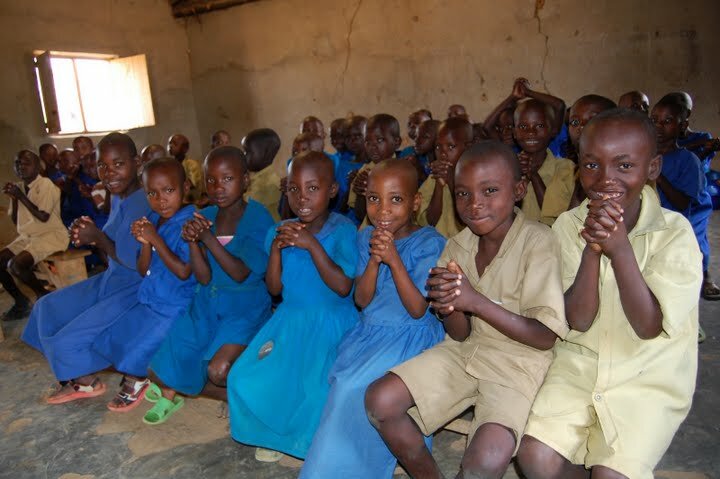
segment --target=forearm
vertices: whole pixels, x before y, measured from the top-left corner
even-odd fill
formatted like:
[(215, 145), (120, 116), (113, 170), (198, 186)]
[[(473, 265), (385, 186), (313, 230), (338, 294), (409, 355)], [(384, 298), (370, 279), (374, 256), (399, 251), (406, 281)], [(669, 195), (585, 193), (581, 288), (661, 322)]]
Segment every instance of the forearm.
[(345, 275), (343, 271), (328, 255), (320, 243), (316, 239), (308, 250), (312, 259), (322, 279), (328, 287), (342, 297), (346, 297), (350, 292), (352, 288), (353, 280)]
[(627, 247), (613, 256), (611, 262), (617, 283), (621, 302), (625, 315), (636, 334), (642, 339), (652, 339), (658, 336), (662, 331), (662, 325), (663, 315), (656, 298), (646, 283), (639, 268), (633, 252), (628, 241)]
[(426, 211), (426, 217), (427, 221), (430, 226), (436, 226), (442, 214), (443, 206), (443, 197), (442, 186), (438, 180), (436, 180), (432, 195)]
[(148, 244), (142, 244), (140, 253), (137, 260), (136, 267), (137, 272), (143, 277), (147, 274), (151, 260), (152, 250), (152, 246)]
[(282, 292), (282, 284), (281, 280), (282, 270), (282, 263), (281, 250), (273, 245), (271, 251), (269, 258), (265, 279), (268, 290), (272, 296), (279, 296)]
[(167, 268), (177, 277), (182, 280), (186, 280), (191, 274), (191, 268), (190, 264), (184, 262), (172, 251), (170, 249), (162, 238), (158, 237), (157, 241), (153, 245), (158, 255)]
[(374, 260), (371, 257), (367, 265), (367, 266), (361, 276), (356, 279), (356, 286), (354, 294), (355, 303), (359, 308), (364, 309), (371, 302), (374, 297), (376, 290), (378, 271), (379, 273), (379, 264)]
[(30, 201), (28, 197), (23, 195), (17, 200), (22, 203), (35, 218), (42, 222), (47, 222), (50, 217), (50, 214), (37, 208), (37, 207), (34, 203)]
[(658, 187), (663, 193), (671, 204), (679, 211), (683, 211), (687, 209), (691, 199), (683, 193), (673, 187), (669, 181), (661, 174), (657, 179), (656, 183)]
[(418, 289), (413, 282), (403, 264), (400, 262), (396, 265), (390, 266), (392, 277), (402, 303), (405, 308), (414, 319), (418, 319), (424, 316), (428, 306), (426, 298)]
[(199, 283), (205, 285), (209, 283), (212, 277), (212, 275), (210, 267), (206, 257), (202, 250), (201, 246), (196, 242), (189, 242), (190, 258), (190, 264), (192, 271)]
[(471, 325), (470, 318), (460, 311), (455, 311), (445, 317), (443, 324), (446, 332), (453, 340), (462, 342), (469, 337), (471, 330)]
[(16, 198), (12, 198), (12, 210), (11, 219), (13, 223), (13, 224), (17, 225), (17, 218), (18, 202)]
[(207, 240), (203, 240), (203, 242), (208, 251), (212, 254), (220, 266), (231, 278), (237, 282), (242, 282), (250, 275), (250, 270), (242, 260), (229, 253), (227, 249), (220, 244), (216, 237), (210, 236)]
[(487, 132), (491, 132), (495, 127), (497, 123), (501, 113), (505, 110), (516, 107), (517, 101), (511, 94), (499, 104), (488, 116), (483, 123), (483, 127)]
[(597, 314), (599, 307), (599, 278), (600, 254), (592, 251), (587, 245), (582, 254), (580, 265), (574, 282), (564, 295), (566, 315), (570, 328), (577, 331), (582, 332), (589, 330)]
[(100, 230), (94, 246), (103, 252), (106, 256), (111, 258), (116, 261), (120, 262), (116, 254), (116, 250), (115, 243), (103, 232)]

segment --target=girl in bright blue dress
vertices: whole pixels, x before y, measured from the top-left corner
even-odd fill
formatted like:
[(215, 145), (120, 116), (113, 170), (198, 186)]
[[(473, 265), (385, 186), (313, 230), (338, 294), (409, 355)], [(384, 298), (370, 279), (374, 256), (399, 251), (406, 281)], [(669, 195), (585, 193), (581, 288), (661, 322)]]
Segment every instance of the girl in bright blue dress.
[(246, 203), (243, 199), (248, 183), (248, 172), (244, 153), (238, 147), (223, 146), (213, 149), (205, 161), (206, 190), (213, 205), (203, 209), (184, 225), (182, 235), (189, 245), (193, 272), (200, 284), (197, 288), (190, 307), (178, 318), (151, 361), (149, 375), (156, 384), (145, 397), (156, 404), (144, 415), (143, 422), (154, 425), (163, 423), (184, 404), (184, 399), (177, 392), (188, 395), (201, 394), (221, 400), (226, 400), (226, 378), (231, 365), (243, 352), (255, 334), (271, 315), (271, 300), (263, 280), (267, 265), (268, 256), (263, 246), (266, 233), (273, 225), (272, 217), (265, 207), (253, 200)]
[(300, 475), (302, 479), (341, 478), (391, 478), (397, 461), (367, 418), (364, 405), (365, 390), (370, 383), (381, 377), (390, 369), (438, 343), (444, 336), (442, 325), (429, 311), (425, 295), (425, 286), (429, 269), (435, 265), (445, 245), (445, 239), (431, 227), (418, 227), (413, 220), (419, 206), (416, 169), (407, 160), (386, 160), (373, 169), (369, 176), (366, 199), (368, 217), (373, 225), (362, 230), (358, 235), (357, 245), (360, 253), (355, 294), (356, 303), (362, 308), (361, 320), (345, 337), (338, 347), (338, 357), (330, 373), (330, 390), (321, 421), (307, 455)]
[(299, 219), (284, 222), (269, 231), (266, 243), (270, 255), (266, 277), (266, 282), (271, 295), (282, 295), (282, 302), (266, 325), (260, 330), (241, 357), (234, 364), (228, 377), (228, 397), (232, 437), (239, 442), (260, 447), (256, 456), (260, 460), (280, 459), (281, 454), (270, 454), (265, 448), (303, 458), (306, 453), (320, 418), (328, 390), (328, 373), (336, 357), (336, 348), (342, 337), (357, 321), (357, 313), (350, 295), (357, 261), (356, 228), (350, 220), (328, 210), (330, 200), (337, 192), (337, 185), (334, 181), (332, 163), (323, 153), (307, 152), (294, 157), (290, 167), (287, 186), (289, 205)]
[(93, 244), (107, 255), (110, 262), (106, 271), (89, 279), (44, 296), (34, 305), (29, 321), (22, 335), (23, 341), (43, 353), (60, 384), (59, 388), (46, 399), (48, 403), (55, 404), (102, 395), (106, 387), (94, 373), (111, 365), (110, 361), (92, 347), (96, 339), (136, 302), (141, 277), (136, 270), (136, 260), (140, 246), (131, 233), (132, 222), (150, 213), (150, 208), (137, 176), (138, 159), (135, 144), (129, 136), (112, 132), (98, 143), (98, 169), (105, 185), (113, 196), (110, 216), (102, 232), (88, 216), (77, 219), (71, 227), (71, 241), (76, 246)]

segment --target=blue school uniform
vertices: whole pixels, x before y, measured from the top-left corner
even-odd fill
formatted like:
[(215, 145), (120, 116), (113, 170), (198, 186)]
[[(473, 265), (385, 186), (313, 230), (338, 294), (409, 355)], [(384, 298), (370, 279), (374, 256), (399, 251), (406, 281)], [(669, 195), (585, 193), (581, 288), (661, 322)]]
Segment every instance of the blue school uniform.
[[(684, 148), (689, 144), (694, 143), (701, 140), (708, 141), (712, 139), (712, 137), (709, 132), (694, 131), (683, 138), (678, 138), (677, 143), (679, 147)], [(706, 155), (708, 156), (700, 157), (703, 152), (703, 147), (696, 147), (689, 150), (699, 158), (703, 167), (703, 170), (706, 174), (710, 169), (710, 164), (715, 155), (714, 151)]]
[[(61, 207), (61, 219), (67, 228), (74, 220), (82, 216), (92, 217), (95, 222), (95, 217), (96, 210), (92, 199), (86, 197), (81, 194), (78, 184), (73, 180), (69, 179), (63, 175), (63, 180), (70, 184), (70, 192), (63, 195), (63, 201)], [(80, 170), (75, 177), (85, 185), (91, 186), (95, 184), (96, 180), (87, 175)], [(97, 227), (101, 228), (105, 225), (96, 223)]]
[(415, 151), (414, 146), (406, 146), (406, 147), (396, 153), (396, 157), (399, 158), (403, 158), (408, 156), (415, 155)]
[(706, 178), (699, 159), (691, 151), (679, 148), (663, 155), (662, 174), (671, 184), (675, 188), (690, 198), (688, 207), (684, 210), (680, 210), (673, 206), (659, 187), (658, 192), (662, 207), (683, 214), (690, 222), (703, 255), (703, 270), (706, 271), (709, 265), (710, 247), (707, 235), (707, 228), (712, 209), (712, 201), (706, 187)]
[[(300, 479), (345, 478), (391, 478), (397, 461), (367, 417), (364, 405), (365, 391), (369, 384), (382, 376), (391, 368), (406, 361), (441, 341), (445, 335), (441, 323), (427, 310), (422, 318), (413, 319), (403, 305), (389, 267), (382, 263), (379, 269), (374, 298), (361, 313), (361, 321), (347, 334), (338, 347), (338, 357), (330, 373), (330, 390), (320, 423), (300, 474)], [(445, 239), (431, 227), (423, 227), (405, 238), (395, 241), (398, 252), (415, 286), (424, 294), (429, 269), (436, 265), (445, 245)], [(359, 275), (365, 270), (369, 261), (369, 240), (374, 227), (368, 227), (359, 232), (357, 244), (360, 254), (357, 269)], [(429, 447), (432, 439), (426, 437), (426, 441)]]
[(559, 132), (551, 141), (548, 146), (548, 147), (556, 157), (567, 158), (566, 145), (569, 140), (569, 133), (567, 125), (564, 122)]
[(33, 308), (27, 325), (22, 335), (22, 340), (44, 354), (57, 380), (68, 380), (96, 372), (110, 366), (110, 361), (93, 349), (93, 345), (97, 338), (136, 302), (136, 298), (141, 279), (136, 270), (136, 260), (140, 245), (131, 234), (131, 224), (151, 212), (144, 190), (138, 189), (123, 200), (113, 196), (110, 216), (103, 230), (115, 244), (116, 259), (109, 258), (108, 269), (101, 274), (49, 294), (39, 299)]
[[(250, 270), (248, 277), (240, 284), (228, 275), (209, 251), (207, 256), (211, 271), (211, 281), (205, 285), (197, 285), (191, 306), (177, 319), (152, 359), (149, 368), (169, 387), (184, 394), (195, 395), (200, 393), (208, 380), (207, 369), (210, 361), (222, 345), (229, 344), (246, 345), (271, 315), (271, 299), (264, 282), (268, 256), (264, 248), (264, 237), (274, 223), (267, 209), (259, 203), (251, 199), (238, 223), (233, 238), (224, 246), (229, 253), (242, 260)], [(213, 223), (212, 233), (216, 234), (214, 224), (219, 210), (217, 206), (210, 206), (199, 212)]]
[[(342, 298), (324, 283), (307, 250), (294, 247), (282, 249), (282, 268), (283, 300), (269, 321), (258, 333), (232, 367), (227, 380), (231, 433), (234, 439), (242, 443), (273, 449), (301, 458), (305, 456), (320, 418), (328, 390), (328, 373), (336, 357), (336, 348), (342, 337), (357, 321), (357, 313), (351, 294)], [(348, 277), (353, 278), (357, 261), (356, 226), (342, 215), (331, 213), (320, 232), (315, 236), (331, 259), (339, 266)], [(276, 233), (275, 227), (268, 232), (265, 246), (269, 252)]]
[[(169, 270), (153, 248), (150, 265), (139, 287), (136, 303), (99, 337), (94, 341), (94, 350), (110, 361), (117, 371), (135, 376), (144, 377), (147, 373), (149, 362), (172, 326), (173, 322), (186, 310), (191, 300), (197, 283), (193, 274), (186, 280), (182, 280)], [(156, 226), (159, 235), (171, 251), (187, 265), (190, 261), (188, 244), (181, 238), (182, 227), (193, 215), (195, 208), (192, 204), (181, 209), (164, 223), (158, 227), (160, 216), (153, 211), (147, 218)]]

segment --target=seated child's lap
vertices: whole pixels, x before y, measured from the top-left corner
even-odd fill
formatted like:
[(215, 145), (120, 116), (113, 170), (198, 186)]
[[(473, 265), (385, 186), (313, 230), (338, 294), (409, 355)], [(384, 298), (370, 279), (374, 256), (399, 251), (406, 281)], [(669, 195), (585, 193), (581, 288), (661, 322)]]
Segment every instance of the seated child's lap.
[(65, 251), (69, 243), (69, 239), (67, 233), (61, 234), (53, 233), (48, 234), (32, 238), (22, 235), (19, 236), (5, 247), (15, 255), (19, 254), (23, 251), (27, 251), (33, 258), (35, 264), (36, 264), (55, 253)]
[(523, 394), (508, 387), (488, 381), (480, 380), (469, 374), (466, 370), (468, 361), (478, 348), (477, 344), (448, 339), (410, 360), (389, 370), (402, 379), (413, 397), (416, 405), (408, 411), (420, 428), (424, 435), (428, 436), (450, 422), (470, 407), (474, 407), (474, 417), (467, 437), (472, 437), (481, 425), (489, 423), (496, 423), (513, 430), (517, 442), (516, 451), (532, 404)]

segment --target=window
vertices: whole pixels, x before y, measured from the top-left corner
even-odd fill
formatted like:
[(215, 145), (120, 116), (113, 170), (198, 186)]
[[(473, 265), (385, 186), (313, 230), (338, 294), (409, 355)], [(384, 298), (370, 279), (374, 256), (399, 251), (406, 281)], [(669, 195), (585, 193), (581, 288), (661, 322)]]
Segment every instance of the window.
[(149, 85), (145, 54), (122, 58), (116, 56), (73, 53), (47, 52), (35, 52), (35, 73), (42, 106), (46, 131), (52, 134), (70, 134), (126, 130), (154, 125), (155, 121)]

